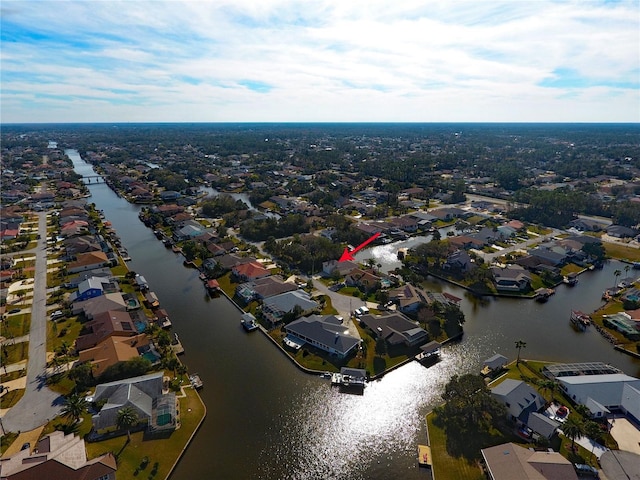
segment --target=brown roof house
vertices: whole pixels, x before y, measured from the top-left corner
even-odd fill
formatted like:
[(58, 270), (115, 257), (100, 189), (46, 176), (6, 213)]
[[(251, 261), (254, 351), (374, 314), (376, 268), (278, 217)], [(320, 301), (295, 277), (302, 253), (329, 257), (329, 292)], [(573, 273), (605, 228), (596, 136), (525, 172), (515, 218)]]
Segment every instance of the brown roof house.
[(94, 252), (80, 253), (76, 255), (76, 260), (68, 264), (67, 269), (67, 273), (76, 273), (102, 267), (110, 266), (111, 262), (103, 251), (92, 251)]
[(536, 451), (511, 443), (507, 443), (480, 450), (486, 465), (488, 477), (491, 480), (579, 480), (571, 462), (555, 451)]
[(94, 347), (102, 341), (111, 336), (118, 336), (127, 337), (136, 335), (137, 333), (134, 323), (129, 312), (112, 310), (96, 314), (93, 319), (84, 325), (81, 334), (76, 341), (76, 349), (79, 351)]
[(144, 354), (146, 358), (154, 363), (161, 357), (151, 347), (148, 336), (143, 333), (128, 337), (115, 335), (108, 337), (101, 341), (94, 347), (83, 350), (79, 352), (79, 363), (90, 362), (93, 366), (93, 373), (96, 378), (103, 374), (107, 368), (119, 362), (126, 361), (136, 358)]
[(112, 453), (107, 453), (88, 461), (84, 440), (79, 436), (72, 434), (65, 435), (62, 431), (55, 431), (40, 440), (32, 451), (28, 448), (20, 451), (11, 456), (0, 459), (0, 479), (7, 480), (115, 480), (117, 467), (116, 460)]

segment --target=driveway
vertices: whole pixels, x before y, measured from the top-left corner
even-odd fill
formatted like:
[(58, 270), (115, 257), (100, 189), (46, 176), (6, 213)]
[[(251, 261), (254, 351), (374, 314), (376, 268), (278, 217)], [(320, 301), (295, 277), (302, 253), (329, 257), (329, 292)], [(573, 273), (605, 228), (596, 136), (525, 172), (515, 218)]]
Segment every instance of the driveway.
[(344, 319), (344, 324), (348, 327), (351, 334), (360, 337), (360, 335), (351, 317), (351, 313), (357, 308), (364, 305), (368, 306), (370, 308), (377, 308), (377, 304), (370, 302), (365, 302), (361, 299), (331, 291), (320, 279), (318, 276), (313, 278), (314, 294), (318, 293), (320, 294), (327, 295), (331, 300), (332, 305)]
[(38, 232), (41, 236), (36, 250), (35, 277), (33, 292), (33, 303), (31, 307), (31, 324), (25, 393), (21, 400), (3, 416), (2, 421), (5, 431), (29, 431), (47, 423), (51, 419), (60, 414), (62, 407), (62, 397), (45, 386), (46, 376), (46, 323), (47, 319), (46, 302), (47, 277), (46, 234), (46, 212), (38, 212)]

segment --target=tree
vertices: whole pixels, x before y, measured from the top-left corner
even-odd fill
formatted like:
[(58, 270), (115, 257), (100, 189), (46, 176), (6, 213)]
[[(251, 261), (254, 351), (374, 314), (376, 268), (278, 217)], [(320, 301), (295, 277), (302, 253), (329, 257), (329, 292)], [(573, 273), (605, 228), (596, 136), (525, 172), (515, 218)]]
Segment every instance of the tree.
[(437, 412), (439, 419), (443, 423), (445, 428), (459, 438), (464, 438), (466, 433), (473, 434), (480, 432), (488, 432), (493, 426), (494, 421), (506, 416), (506, 410), (504, 406), (493, 398), (482, 377), (474, 374), (465, 374), (460, 376), (454, 375), (446, 386), (442, 398), (446, 402), (442, 407), (438, 407)]
[(130, 429), (138, 423), (139, 418), (137, 413), (132, 407), (128, 406), (129, 407), (124, 407), (117, 412), (117, 418), (116, 422), (119, 429), (127, 429), (127, 443), (131, 442), (130, 441)]
[(553, 380), (542, 380), (539, 385), (542, 391), (549, 391), (551, 394), (551, 401), (554, 401), (554, 395), (557, 388), (557, 383)]
[(584, 434), (592, 440), (592, 444), (591, 457), (593, 457), (593, 454), (596, 444), (600, 439), (602, 435), (602, 431), (598, 423), (590, 420), (584, 424)]
[(515, 348), (518, 350), (517, 359), (516, 365), (519, 365), (520, 359), (521, 348), (526, 348), (526, 342), (522, 341), (523, 340), (519, 340), (515, 342)]
[(82, 395), (77, 394), (73, 394), (64, 398), (64, 405), (62, 411), (62, 415), (73, 418), (73, 423), (77, 423), (81, 416), (87, 409), (88, 403)]
[(571, 450), (574, 451), (575, 445), (575, 439), (581, 437), (584, 433), (584, 424), (580, 420), (573, 416), (569, 416), (562, 426), (562, 431), (566, 437), (572, 441)]
[(615, 281), (614, 282), (614, 290), (616, 287), (618, 282), (617, 281), (618, 278), (621, 274), (622, 273), (621, 270), (617, 269), (614, 272)]

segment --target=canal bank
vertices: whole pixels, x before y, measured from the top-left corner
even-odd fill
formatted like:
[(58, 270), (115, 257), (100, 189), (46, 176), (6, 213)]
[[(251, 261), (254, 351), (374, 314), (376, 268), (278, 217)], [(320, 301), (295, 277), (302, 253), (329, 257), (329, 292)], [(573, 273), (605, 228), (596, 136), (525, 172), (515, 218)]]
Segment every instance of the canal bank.
[[(442, 389), (452, 375), (479, 371), (484, 360), (498, 352), (515, 359), (514, 341), (521, 339), (527, 343), (526, 356), (562, 362), (581, 361), (602, 361), (613, 364), (630, 375), (640, 376), (640, 362), (615, 351), (595, 330), (579, 334), (571, 329), (569, 318), (571, 308), (592, 312), (600, 305), (602, 291), (615, 281), (616, 262), (608, 263), (602, 271), (585, 273), (578, 288), (561, 287), (546, 304), (507, 299), (478, 299), (454, 287), (432, 279), (427, 279), (427, 287), (435, 291), (446, 291), (463, 299), (461, 305), (466, 317), (464, 337), (461, 341), (443, 348), (441, 361), (427, 369), (417, 362), (411, 362), (367, 386), (363, 395), (344, 395), (329, 387), (324, 379), (297, 371), (271, 344), (258, 335), (246, 335), (240, 323), (240, 313), (223, 296), (212, 300), (204, 290), (197, 270), (184, 268), (181, 257), (166, 249), (138, 219), (139, 208), (126, 202), (103, 184), (90, 184), (91, 201), (109, 217), (131, 257), (130, 268), (144, 275), (151, 287), (161, 298), (186, 349), (183, 361), (191, 371), (198, 371), (206, 385), (200, 395), (207, 406), (207, 417), (171, 476), (172, 480), (215, 477), (229, 479), (300, 479), (333, 478), (337, 480), (383, 480), (391, 477), (412, 480), (424, 480), (424, 471), (417, 467), (415, 446), (424, 440), (424, 415), (439, 403)], [(71, 152), (75, 167), (91, 169), (76, 153)]]

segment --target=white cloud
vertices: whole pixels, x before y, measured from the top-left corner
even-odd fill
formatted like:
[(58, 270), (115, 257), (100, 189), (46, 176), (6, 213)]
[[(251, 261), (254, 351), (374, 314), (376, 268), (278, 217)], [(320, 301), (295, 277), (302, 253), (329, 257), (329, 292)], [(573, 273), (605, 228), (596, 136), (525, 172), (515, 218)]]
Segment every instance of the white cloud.
[[(60, 8), (57, 2), (19, 2), (8, 0), (2, 4), (2, 121), (157, 121), (526, 121), (640, 121), (639, 91), (640, 41), (637, 0), (616, 3), (533, 1), (522, 2), (386, 0), (252, 1), (248, 0), (121, 2), (73, 1)], [(43, 120), (32, 119), (35, 104)], [(251, 90), (251, 81), (265, 87), (260, 91)], [(542, 81), (555, 81), (553, 88), (540, 86)]]

